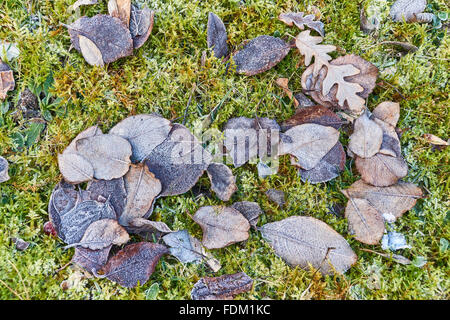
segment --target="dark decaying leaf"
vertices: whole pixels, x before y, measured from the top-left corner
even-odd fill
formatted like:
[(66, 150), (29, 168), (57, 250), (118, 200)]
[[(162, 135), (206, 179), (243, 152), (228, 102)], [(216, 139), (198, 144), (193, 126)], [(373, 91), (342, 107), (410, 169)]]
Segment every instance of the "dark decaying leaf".
[(94, 176), (94, 169), (92, 165), (86, 158), (81, 155), (77, 153), (71, 152), (63, 152), (62, 154), (58, 154), (58, 163), (59, 169), (65, 180), (70, 183), (76, 184), (92, 180)]
[(256, 229), (256, 226), (258, 222), (259, 216), (263, 213), (258, 203), (254, 202), (246, 201), (242, 201), (240, 202), (236, 202), (230, 207), (237, 210), (249, 221), (249, 222), (252, 227)]
[(130, 288), (145, 284), (153, 272), (160, 258), (165, 254), (169, 253), (168, 249), (164, 246), (159, 244), (147, 242), (140, 242), (128, 245), (109, 260), (102, 270), (107, 278), (112, 281), (116, 282), (122, 286)]
[(121, 245), (127, 243), (130, 239), (128, 234), (124, 228), (118, 224), (117, 220), (111, 219), (101, 219), (90, 224), (79, 243), (74, 243), (66, 247), (81, 247), (93, 250), (100, 250), (108, 247), (112, 245)]
[(161, 181), (162, 189), (160, 196), (178, 195), (189, 191), (196, 183), (208, 166), (211, 161), (212, 157), (202, 146), (199, 141), (195, 138), (187, 128), (179, 124), (174, 124), (167, 139), (153, 150), (147, 158), (145, 162), (151, 172)]
[(10, 91), (14, 90), (15, 86), (15, 80), (14, 82), (13, 72), (9, 66), (0, 59), (0, 101), (5, 99), (7, 95), (7, 92)]
[(247, 240), (249, 236), (250, 225), (247, 219), (238, 211), (232, 208), (220, 206), (206, 206), (200, 208), (193, 217), (194, 221), (199, 224), (203, 232), (203, 236), (202, 243), (206, 248), (211, 249), (222, 248), (231, 244), (242, 241)]
[(302, 181), (307, 181), (312, 184), (320, 183), (329, 181), (339, 176), (341, 172), (345, 169), (346, 155), (342, 145), (339, 141), (320, 161), (313, 169), (307, 170), (299, 169), (300, 176)]
[(11, 241), (15, 244), (15, 248), (20, 251), (24, 251), (29, 248), (30, 243), (20, 238), (15, 237), (11, 239), (13, 240)]
[(130, 143), (125, 139), (119, 136), (108, 134), (102, 134), (80, 139), (76, 143), (77, 152), (87, 160), (92, 166), (94, 170), (94, 177), (97, 179), (109, 180), (121, 177), (127, 173), (131, 162), (130, 158), (132, 151)]
[(396, 219), (400, 217), (407, 211), (414, 207), (418, 199), (422, 198), (423, 194), (421, 189), (412, 183), (400, 182), (394, 185), (387, 187), (377, 187), (367, 184), (362, 180), (358, 180), (348, 188), (342, 191), (345, 196), (350, 199), (351, 198), (365, 199), (379, 212), (383, 215), (393, 215)]
[(243, 49), (233, 54), (233, 59), (236, 65), (236, 72), (250, 76), (261, 73), (270, 69), (276, 65), (287, 55), (290, 50), (291, 46), (281, 39), (270, 36), (262, 35), (249, 41), (243, 48)]
[(195, 284), (191, 292), (191, 296), (192, 300), (229, 300), (233, 299), (235, 295), (246, 292), (251, 290), (253, 285), (253, 280), (243, 272), (240, 273), (228, 274), (218, 277), (203, 277)]
[(381, 103), (373, 110), (372, 115), (374, 117), (385, 122), (394, 127), (396, 126), (400, 115), (400, 107), (399, 103), (388, 101), (386, 101)]
[(383, 139), (383, 131), (379, 125), (368, 117), (367, 112), (366, 112), (354, 121), (354, 130), (352, 134), (349, 139), (349, 143), (348, 147), (353, 153), (362, 158), (369, 158), (373, 156), (379, 152)]
[(142, 10), (138, 9), (135, 5), (132, 5), (130, 23), (130, 31), (133, 39), (133, 43), (134, 49), (138, 49), (146, 42), (150, 35), (152, 31), (154, 23), (154, 16), (155, 12), (146, 7)]
[(310, 14), (305, 16), (303, 12), (289, 12), (278, 15), (280, 16), (277, 18), (289, 26), (293, 26), (295, 24), (300, 30), (304, 30), (304, 25), (316, 31), (324, 38), (324, 24), (320, 21), (314, 21), (315, 17), (313, 14)]
[(276, 254), (292, 266), (299, 266), (304, 269), (308, 270), (310, 265), (319, 270), (323, 274), (343, 273), (351, 267), (356, 261), (357, 257), (345, 239), (325, 223), (315, 218), (303, 216), (293, 216), (280, 221), (266, 224), (259, 229), (264, 237), (274, 249)]
[(161, 182), (157, 179), (153, 173), (149, 171), (147, 166), (143, 163), (138, 164), (140, 165), (132, 165), (128, 172), (124, 177), (125, 184), (125, 188), (127, 192), (126, 205), (123, 214), (118, 218), (121, 225), (127, 226), (132, 219), (145, 217), (151, 214), (149, 211), (152, 207), (154, 199), (158, 196), (161, 191)]
[(138, 234), (146, 240), (151, 241), (159, 239), (166, 234), (174, 232), (163, 222), (152, 221), (144, 218), (136, 218), (128, 222), (127, 228), (128, 232)]
[(8, 172), (9, 168), (9, 164), (7, 160), (4, 158), (0, 156), (0, 183), (8, 181), (10, 178)]
[(310, 123), (295, 126), (285, 132), (284, 139), (281, 139), (279, 155), (290, 154), (297, 157), (297, 165), (305, 170), (309, 170), (315, 167), (320, 161), (336, 144), (339, 138), (339, 131), (331, 127)]
[(284, 206), (285, 202), (285, 195), (283, 191), (275, 189), (270, 189), (265, 192), (265, 193), (268, 198), (272, 201), (276, 203), (278, 206), (282, 208)]
[(124, 181), (123, 177), (119, 178), (110, 180), (93, 180), (89, 182), (87, 186), (87, 190), (90, 194), (91, 200), (101, 201), (103, 199), (107, 199), (113, 207), (116, 213), (117, 217), (121, 216), (124, 210), (126, 202), (126, 193)]
[(393, 20), (397, 22), (401, 22), (404, 21), (408, 22), (414, 19), (416, 15), (422, 13), (425, 9), (427, 4), (427, 0), (398, 0), (390, 7), (390, 15)]
[(72, 262), (83, 268), (89, 272), (94, 273), (101, 269), (107, 262), (108, 258), (112, 245), (99, 250), (93, 250), (81, 247), (76, 247), (74, 254), (72, 258)]
[(116, 219), (116, 215), (112, 206), (108, 202), (102, 203), (92, 200), (88, 200), (80, 203), (64, 214), (60, 216), (60, 228), (52, 221), (57, 229), (60, 238), (70, 245), (70, 244), (79, 243), (88, 227), (94, 222), (103, 219)]
[(28, 88), (26, 88), (20, 93), (18, 102), (17, 102), (15, 110), (10, 114), (16, 122), (20, 122), (20, 120), (25, 119), (41, 118), (42, 117), (37, 96)]
[(222, 201), (229, 201), (232, 195), (237, 189), (236, 183), (236, 179), (232, 172), (230, 168), (224, 164), (218, 163), (211, 163), (207, 169), (207, 173), (211, 183), (211, 188)]
[(319, 105), (314, 106), (310, 106), (296, 109), (295, 113), (292, 117), (288, 119), (281, 125), (281, 130), (285, 131), (295, 126), (307, 123), (311, 123), (318, 124), (324, 126), (330, 126), (338, 130), (344, 122), (339, 116), (329, 109)]
[(208, 48), (213, 48), (215, 58), (220, 58), (225, 57), (228, 53), (227, 38), (227, 34), (225, 26), (222, 21), (218, 16), (211, 12), (208, 14), (207, 35), (207, 42)]
[(70, 25), (68, 30), (70, 35), (72, 44), (77, 51), (81, 52), (81, 49), (79, 41), (79, 34), (91, 40), (95, 44), (102, 54), (103, 61), (107, 64), (124, 57), (131, 55), (133, 51), (133, 41), (130, 32), (126, 26), (122, 23), (120, 19), (107, 15), (103, 15), (99, 14), (91, 18), (87, 17), (82, 17)]
[(201, 246), (201, 244), (199, 248), (197, 242), (193, 241), (193, 238), (189, 234), (187, 230), (180, 230), (166, 235), (162, 238), (164, 242), (169, 248), (170, 254), (176, 257), (179, 261), (183, 263), (200, 262), (204, 257)]
[(365, 182), (375, 186), (383, 187), (390, 186), (397, 183), (398, 180), (406, 176), (408, 172), (408, 167), (402, 156), (394, 157), (378, 153), (372, 157), (368, 158), (364, 158), (356, 157), (355, 164), (358, 172), (360, 173), (361, 177)]

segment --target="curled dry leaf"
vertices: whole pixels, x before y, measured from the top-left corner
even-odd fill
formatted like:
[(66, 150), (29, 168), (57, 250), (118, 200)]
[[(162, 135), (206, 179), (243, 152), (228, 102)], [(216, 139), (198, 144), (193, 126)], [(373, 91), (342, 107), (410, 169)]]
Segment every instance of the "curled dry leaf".
[(9, 167), (8, 161), (4, 158), (0, 156), (0, 183), (8, 181), (10, 178), (8, 173)]
[(83, 56), (87, 63), (93, 66), (104, 66), (104, 62), (103, 60), (102, 53), (99, 48), (95, 45), (95, 43), (88, 38), (80, 34), (79, 36), (78, 34), (78, 40), (81, 52)]
[(423, 194), (421, 189), (412, 183), (400, 182), (394, 185), (387, 187), (375, 187), (368, 184), (361, 180), (358, 180), (348, 188), (342, 191), (345, 196), (350, 199), (363, 199), (369, 202), (382, 216), (391, 215), (396, 219), (400, 218), (407, 211), (414, 207), (418, 199), (422, 198)]
[(390, 7), (390, 15), (393, 20), (397, 22), (401, 22), (404, 21), (409, 22), (414, 19), (416, 15), (422, 13), (425, 9), (427, 4), (427, 0), (398, 0)]
[(147, 242), (141, 242), (128, 245), (109, 260), (102, 270), (104, 273), (106, 278), (128, 288), (136, 287), (138, 285), (142, 285), (147, 282), (154, 270), (160, 258), (169, 252), (165, 246), (159, 244)]
[(195, 284), (191, 292), (191, 296), (192, 300), (229, 300), (233, 299), (235, 295), (252, 290), (253, 280), (243, 272), (240, 273), (228, 274), (218, 277), (203, 277)]
[(174, 232), (163, 222), (152, 221), (144, 218), (136, 218), (128, 222), (127, 230), (131, 233), (134, 233), (139, 235), (145, 239), (149, 241), (158, 240), (163, 236), (169, 233)]
[(289, 98), (291, 100), (293, 100), (294, 104), (295, 107), (299, 107), (299, 102), (295, 97), (293, 93), (289, 88), (288, 85), (289, 81), (288, 78), (278, 78), (275, 82), (284, 92)]
[(333, 128), (316, 124), (307, 123), (293, 127), (284, 133), (284, 137), (281, 141), (279, 155), (290, 154), (296, 157), (298, 161), (297, 165), (305, 170), (309, 170), (315, 167), (319, 162), (336, 144), (339, 138), (339, 131)]
[(423, 137), (430, 143), (437, 146), (447, 146), (450, 144), (449, 141), (446, 141), (432, 134), (424, 134)]
[(193, 217), (193, 220), (201, 226), (203, 233), (203, 238), (202, 243), (206, 248), (211, 249), (222, 248), (231, 244), (242, 241), (247, 240), (249, 236), (248, 230), (249, 232), (250, 225), (247, 219), (238, 211), (232, 208), (217, 206), (205, 206), (198, 210)]
[(373, 110), (372, 115), (376, 118), (385, 122), (394, 127), (396, 126), (400, 115), (400, 107), (399, 103), (397, 103), (389, 101), (386, 101), (381, 103)]
[(222, 201), (229, 201), (232, 195), (237, 189), (236, 183), (236, 179), (232, 172), (230, 168), (224, 164), (218, 163), (211, 163), (207, 169), (207, 173), (209, 178), (211, 182), (211, 188)]
[(66, 247), (81, 247), (93, 250), (100, 250), (111, 246), (112, 245), (120, 245), (124, 244), (128, 242), (130, 238), (128, 234), (124, 228), (118, 224), (117, 220), (111, 219), (100, 219), (102, 220), (95, 221), (87, 228), (80, 242), (71, 244)]
[(84, 5), (90, 5), (97, 4), (98, 2), (98, 0), (77, 0), (72, 6), (73, 10), (75, 10), (81, 6)]
[(373, 156), (379, 152), (383, 139), (383, 131), (379, 125), (374, 121), (370, 120), (366, 112), (354, 122), (354, 130), (351, 136), (350, 135), (348, 148), (355, 154), (362, 158), (369, 158)]
[(227, 38), (227, 34), (225, 26), (221, 19), (216, 15), (211, 12), (208, 14), (207, 33), (207, 42), (208, 48), (212, 48), (214, 52), (214, 56), (217, 58), (225, 57), (228, 53)]
[(131, 11), (131, 0), (109, 0), (108, 6), (109, 14), (112, 16), (117, 18), (128, 28), (130, 23)]
[(311, 14), (304, 16), (304, 12), (299, 12), (295, 13), (293, 12), (284, 13), (279, 15), (278, 19), (283, 22), (289, 26), (293, 26), (295, 24), (299, 29), (304, 30), (305, 25), (319, 33), (324, 38), (324, 24), (320, 21), (315, 21), (315, 15)]
[(76, 143), (76, 148), (79, 154), (85, 158), (92, 166), (94, 170), (93, 176), (97, 179), (109, 180), (121, 177), (127, 173), (131, 162), (130, 157), (132, 153), (131, 145), (128, 141), (121, 137), (109, 134), (102, 134), (80, 139)]
[(154, 174), (150, 172), (147, 166), (143, 163), (136, 165), (132, 165), (128, 172), (124, 178), (127, 195), (125, 208), (123, 214), (118, 218), (121, 225), (127, 226), (132, 219), (148, 216), (151, 212), (147, 215), (150, 209), (156, 196), (158, 196), (162, 189), (161, 182), (156, 178)]
[(258, 203), (254, 202), (247, 201), (243, 201), (241, 202), (236, 202), (230, 207), (237, 210), (249, 221), (249, 222), (252, 227), (256, 229), (259, 217), (263, 212)]
[(391, 254), (380, 253), (369, 249), (361, 248), (360, 250), (373, 253), (388, 259), (391, 260), (391, 259), (394, 261), (403, 265), (408, 265), (412, 263), (409, 259), (401, 255), (395, 254), (389, 253)]
[(95, 274), (99, 270), (104, 266), (107, 262), (112, 245), (111, 245), (99, 250), (93, 250), (81, 247), (76, 247), (74, 254), (72, 258), (72, 262), (79, 266), (83, 268), (87, 271)]
[(138, 49), (138, 48), (142, 47), (149, 37), (152, 31), (154, 23), (154, 16), (155, 12), (146, 7), (142, 10), (138, 9), (135, 5), (132, 5), (130, 23), (130, 31), (133, 39), (133, 43), (134, 49)]
[(15, 80), (14, 82), (13, 72), (9, 66), (0, 59), (0, 100), (2, 100), (6, 99), (7, 93), (9, 91), (10, 91), (14, 90), (15, 86)]
[(166, 196), (182, 194), (190, 190), (195, 184), (203, 173), (207, 168), (213, 157), (206, 151), (195, 137), (187, 128), (179, 124), (174, 124), (167, 139), (153, 150), (145, 162), (151, 172), (161, 181), (162, 189), (160, 196)]
[(345, 123), (339, 116), (329, 109), (319, 105), (314, 106), (306, 107), (296, 109), (295, 113), (292, 117), (288, 119), (281, 125), (281, 130), (285, 131), (295, 126), (307, 123), (311, 123), (320, 125), (333, 127), (337, 130)]
[(87, 17), (82, 17), (71, 24), (68, 28), (72, 44), (77, 51), (81, 52), (79, 37), (80, 34), (92, 41), (100, 51), (103, 58), (103, 62), (107, 64), (132, 54), (133, 48), (133, 43), (130, 31), (128, 29), (119, 19), (108, 15), (97, 15), (91, 18)]
[(87, 190), (90, 195), (90, 199), (93, 200), (102, 202), (101, 199), (107, 199), (113, 207), (116, 213), (117, 217), (121, 216), (125, 208), (127, 192), (126, 191), (123, 177), (115, 179), (109, 180), (93, 180), (89, 182), (87, 186)]
[(233, 59), (236, 65), (236, 72), (250, 76), (258, 74), (268, 70), (278, 64), (290, 51), (290, 45), (285, 42), (281, 39), (270, 36), (262, 35), (249, 41), (243, 48), (243, 49), (233, 54)]
[(379, 153), (369, 158), (364, 158), (356, 157), (355, 164), (358, 171), (361, 175), (361, 177), (365, 182), (375, 186), (384, 187), (393, 185), (400, 179), (406, 176), (408, 172), (408, 166), (402, 157), (393, 157)]
[(198, 248), (199, 243), (195, 242), (189, 234), (187, 230), (181, 230), (166, 235), (162, 238), (164, 242), (169, 248), (170, 254), (176, 257), (180, 262), (185, 263), (197, 262), (202, 261), (203, 257), (201, 245)]
[(94, 176), (94, 169), (92, 165), (86, 158), (81, 155), (77, 153), (71, 152), (63, 152), (62, 154), (58, 154), (58, 161), (59, 169), (65, 180), (70, 183), (75, 184), (81, 183), (87, 181), (92, 180)]
[(293, 216), (280, 221), (266, 224), (259, 229), (264, 237), (274, 249), (276, 254), (292, 266), (299, 266), (304, 269), (309, 269), (309, 264), (324, 274), (342, 273), (347, 271), (356, 261), (357, 257), (345, 239), (325, 223), (315, 218), (302, 216)]

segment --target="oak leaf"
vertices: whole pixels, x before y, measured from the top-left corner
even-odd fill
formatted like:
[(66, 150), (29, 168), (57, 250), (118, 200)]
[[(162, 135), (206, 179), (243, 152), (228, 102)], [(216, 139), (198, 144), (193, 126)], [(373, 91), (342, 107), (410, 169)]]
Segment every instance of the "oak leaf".
[(290, 12), (284, 13), (279, 15), (277, 18), (289, 26), (293, 26), (295, 24), (299, 29), (304, 30), (305, 25), (310, 28), (316, 31), (323, 37), (324, 35), (324, 24), (320, 21), (315, 21), (315, 15), (311, 14), (305, 16), (303, 12)]

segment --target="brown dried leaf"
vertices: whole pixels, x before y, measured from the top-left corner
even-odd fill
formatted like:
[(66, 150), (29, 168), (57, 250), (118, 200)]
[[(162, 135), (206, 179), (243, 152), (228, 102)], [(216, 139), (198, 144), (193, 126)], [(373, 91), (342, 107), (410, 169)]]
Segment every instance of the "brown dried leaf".
[(119, 18), (122, 22), (127, 28), (129, 27), (131, 12), (131, 0), (109, 0), (108, 6), (109, 14), (114, 17)]
[(155, 12), (146, 7), (140, 11), (136, 6), (132, 5), (130, 24), (130, 31), (133, 39), (133, 43), (134, 49), (140, 48), (146, 42), (150, 35), (152, 31), (154, 23), (154, 16)]
[(290, 45), (286, 43), (281, 39), (270, 36), (262, 35), (249, 41), (243, 48), (243, 49), (233, 54), (233, 59), (236, 65), (236, 72), (250, 76), (261, 73), (270, 69), (279, 63), (290, 51)]
[(409, 265), (413, 262), (407, 258), (401, 255), (389, 253), (389, 254), (384, 253), (380, 253), (369, 249), (361, 248), (360, 250), (368, 252), (374, 253), (390, 260), (391, 259), (394, 261), (403, 265)]
[(138, 165), (132, 165), (130, 169), (124, 178), (127, 195), (126, 205), (123, 214), (118, 218), (121, 225), (127, 226), (132, 219), (145, 217), (152, 206), (155, 197), (158, 196), (162, 188), (161, 183), (143, 162)]
[(345, 212), (345, 216), (348, 221), (350, 233), (355, 235), (355, 239), (366, 244), (378, 244), (383, 236), (385, 229), (384, 221), (383, 217), (367, 200), (358, 198), (349, 198)]
[(4, 158), (0, 156), (0, 183), (2, 183), (8, 181), (10, 178), (8, 174), (9, 166), (9, 165), (8, 161)]
[(222, 201), (229, 201), (232, 195), (237, 189), (236, 183), (236, 179), (232, 172), (230, 168), (224, 164), (218, 163), (211, 163), (207, 169), (207, 173), (211, 183), (211, 188)]
[(320, 21), (314, 21), (315, 17), (313, 14), (311, 14), (304, 16), (304, 12), (299, 12), (295, 13), (293, 12), (284, 13), (279, 15), (278, 19), (283, 22), (289, 26), (293, 26), (295, 24), (300, 30), (304, 30), (304, 25), (314, 30), (319, 33), (324, 38), (324, 24)]
[(77, 265), (85, 269), (85, 270), (94, 274), (104, 266), (107, 262), (112, 245), (99, 250), (93, 250), (81, 247), (76, 247), (74, 254), (71, 261)]
[(165, 235), (163, 238), (164, 243), (169, 247), (170, 254), (176, 257), (180, 262), (184, 263), (199, 262), (203, 260), (204, 256), (202, 252), (202, 246), (197, 247), (198, 243), (192, 240), (195, 239), (190, 236), (187, 230), (181, 230)]
[(13, 72), (9, 66), (0, 59), (0, 100), (2, 100), (6, 99), (7, 93), (9, 91), (10, 91), (14, 90), (15, 86), (15, 80), (14, 82)]
[(394, 127), (396, 126), (400, 115), (400, 107), (399, 103), (397, 103), (389, 101), (386, 101), (381, 103), (373, 110), (372, 115), (376, 118), (385, 122)]
[(305, 170), (309, 170), (315, 167), (319, 162), (336, 144), (339, 138), (339, 131), (331, 127), (308, 123), (292, 127), (292, 128), (285, 132), (283, 139), (281, 141), (279, 155), (290, 154), (297, 157), (298, 161), (297, 165)]
[(378, 153), (374, 156), (370, 158), (365, 158), (356, 157), (355, 163), (357, 170), (361, 175), (361, 177), (365, 182), (375, 186), (383, 187), (390, 186), (397, 183), (398, 180), (406, 176), (408, 172), (408, 167), (403, 158), (401, 157), (394, 157)]
[(218, 277), (203, 277), (195, 284), (191, 292), (191, 300), (229, 300), (233, 299), (235, 295), (252, 290), (253, 280), (243, 272), (240, 273), (228, 274)]
[(222, 21), (218, 16), (211, 12), (208, 14), (207, 35), (207, 42), (208, 48), (213, 48), (215, 58), (220, 58), (225, 57), (228, 53), (227, 38), (227, 34), (225, 26)]
[(144, 218), (136, 218), (128, 222), (127, 228), (128, 232), (138, 234), (146, 240), (151, 241), (160, 239), (163, 236), (169, 233), (173, 232), (164, 222), (160, 222), (148, 220)]
[(142, 285), (147, 282), (154, 270), (160, 258), (169, 252), (165, 246), (159, 244), (146, 242), (141, 242), (137, 243), (134, 243), (127, 246), (110, 259), (103, 269), (102, 269), (108, 279), (128, 288), (136, 287), (138, 285)]
[(242, 241), (247, 240), (249, 236), (248, 232), (250, 225), (247, 219), (238, 211), (232, 208), (217, 206), (205, 206), (198, 210), (193, 217), (193, 220), (200, 225), (203, 231), (203, 238), (202, 243), (206, 248), (211, 249), (222, 248), (231, 244)]
[(102, 202), (101, 199), (106, 199), (110, 202), (114, 209), (118, 217), (120, 217), (124, 210), (126, 202), (126, 193), (124, 181), (123, 177), (115, 179), (109, 180), (93, 180), (89, 182), (87, 186), (87, 190), (90, 195), (90, 199)]
[(315, 76), (324, 65), (327, 66), (329, 61), (332, 59), (328, 54), (329, 53), (335, 51), (336, 47), (332, 45), (319, 45), (323, 41), (323, 37), (314, 36), (310, 36), (310, 32), (311, 31), (307, 30), (300, 33), (296, 38), (296, 45), (301, 54), (305, 56), (305, 65), (309, 66), (311, 62), (313, 57), (314, 57), (313, 75)]
[(102, 134), (80, 139), (76, 143), (76, 148), (79, 154), (85, 158), (92, 166), (94, 170), (94, 177), (97, 179), (109, 180), (121, 177), (127, 173), (131, 162), (130, 157), (132, 153), (131, 145), (128, 141), (121, 137), (109, 134)]
[(92, 180), (94, 176), (94, 169), (92, 165), (86, 158), (81, 155), (77, 153), (71, 152), (63, 152), (62, 154), (58, 154), (58, 161), (59, 169), (65, 180), (70, 183), (75, 184), (81, 183), (87, 181)]
[(275, 253), (292, 266), (299, 266), (304, 269), (309, 269), (309, 264), (324, 274), (342, 273), (347, 271), (356, 261), (357, 257), (345, 239), (325, 223), (315, 218), (303, 216), (293, 216), (280, 221), (266, 224), (259, 228), (264, 238), (268, 241), (275, 251)]
[(427, 0), (398, 0), (390, 7), (390, 15), (393, 20), (397, 22), (401, 22), (404, 21), (409, 22), (415, 18), (416, 14), (422, 13), (425, 9), (427, 4)]
[(341, 118), (328, 108), (318, 105), (314, 106), (296, 109), (295, 114), (281, 125), (281, 130), (285, 131), (295, 126), (307, 123), (312, 123), (324, 126), (329, 126), (334, 128), (338, 130), (344, 122)]
[(99, 14), (91, 18), (87, 17), (82, 17), (71, 24), (68, 28), (72, 44), (77, 51), (81, 52), (81, 49), (79, 41), (79, 35), (89, 38), (98, 48), (102, 54), (104, 63), (108, 64), (121, 58), (131, 55), (133, 52), (133, 42), (130, 31), (128, 29), (119, 19), (108, 15), (103, 15)]
[(350, 135), (348, 148), (355, 154), (362, 158), (369, 158), (377, 154), (380, 150), (383, 139), (383, 131), (379, 125), (374, 121), (370, 120), (366, 112), (354, 121), (354, 130), (351, 136)]
[(402, 182), (398, 182), (397, 184), (387, 187), (375, 187), (365, 183), (363, 180), (358, 180), (348, 188), (341, 191), (347, 198), (362, 199), (366, 200), (382, 215), (391, 215), (397, 219), (401, 217), (404, 213), (414, 207), (418, 199), (422, 198), (423, 194), (421, 189), (412, 183)]
[(289, 81), (288, 78), (278, 78), (275, 82), (285, 93), (289, 98), (289, 99), (293, 100), (295, 108), (299, 106), (299, 102), (294, 96), (293, 92), (289, 89), (288, 84)]
[(230, 207), (237, 210), (249, 221), (249, 222), (252, 227), (256, 229), (259, 218), (259, 217), (263, 212), (258, 203), (254, 202), (247, 201), (244, 201), (240, 202), (236, 202)]
[(449, 142), (442, 139), (432, 134), (424, 134), (423, 137), (430, 143), (437, 146), (448, 146), (449, 144)]
[(81, 52), (83, 56), (87, 63), (93, 66), (104, 66), (104, 62), (102, 57), (102, 53), (99, 48), (95, 45), (95, 43), (88, 38), (80, 34), (79, 36), (78, 34), (78, 40)]
[(376, 118), (374, 118), (374, 122), (382, 129), (383, 135), (382, 143), (379, 152), (381, 154), (388, 155), (394, 157), (401, 157), (401, 148), (400, 141), (396, 132), (395, 128), (387, 123)]

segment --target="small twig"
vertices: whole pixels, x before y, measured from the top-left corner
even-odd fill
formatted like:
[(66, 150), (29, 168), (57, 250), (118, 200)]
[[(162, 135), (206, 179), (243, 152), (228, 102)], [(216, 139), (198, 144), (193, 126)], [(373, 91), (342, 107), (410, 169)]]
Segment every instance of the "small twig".
[(0, 283), (4, 285), (7, 289), (15, 295), (21, 300), (25, 300), (20, 296), (22, 295), (19, 294), (7, 285), (4, 281), (0, 280)]

